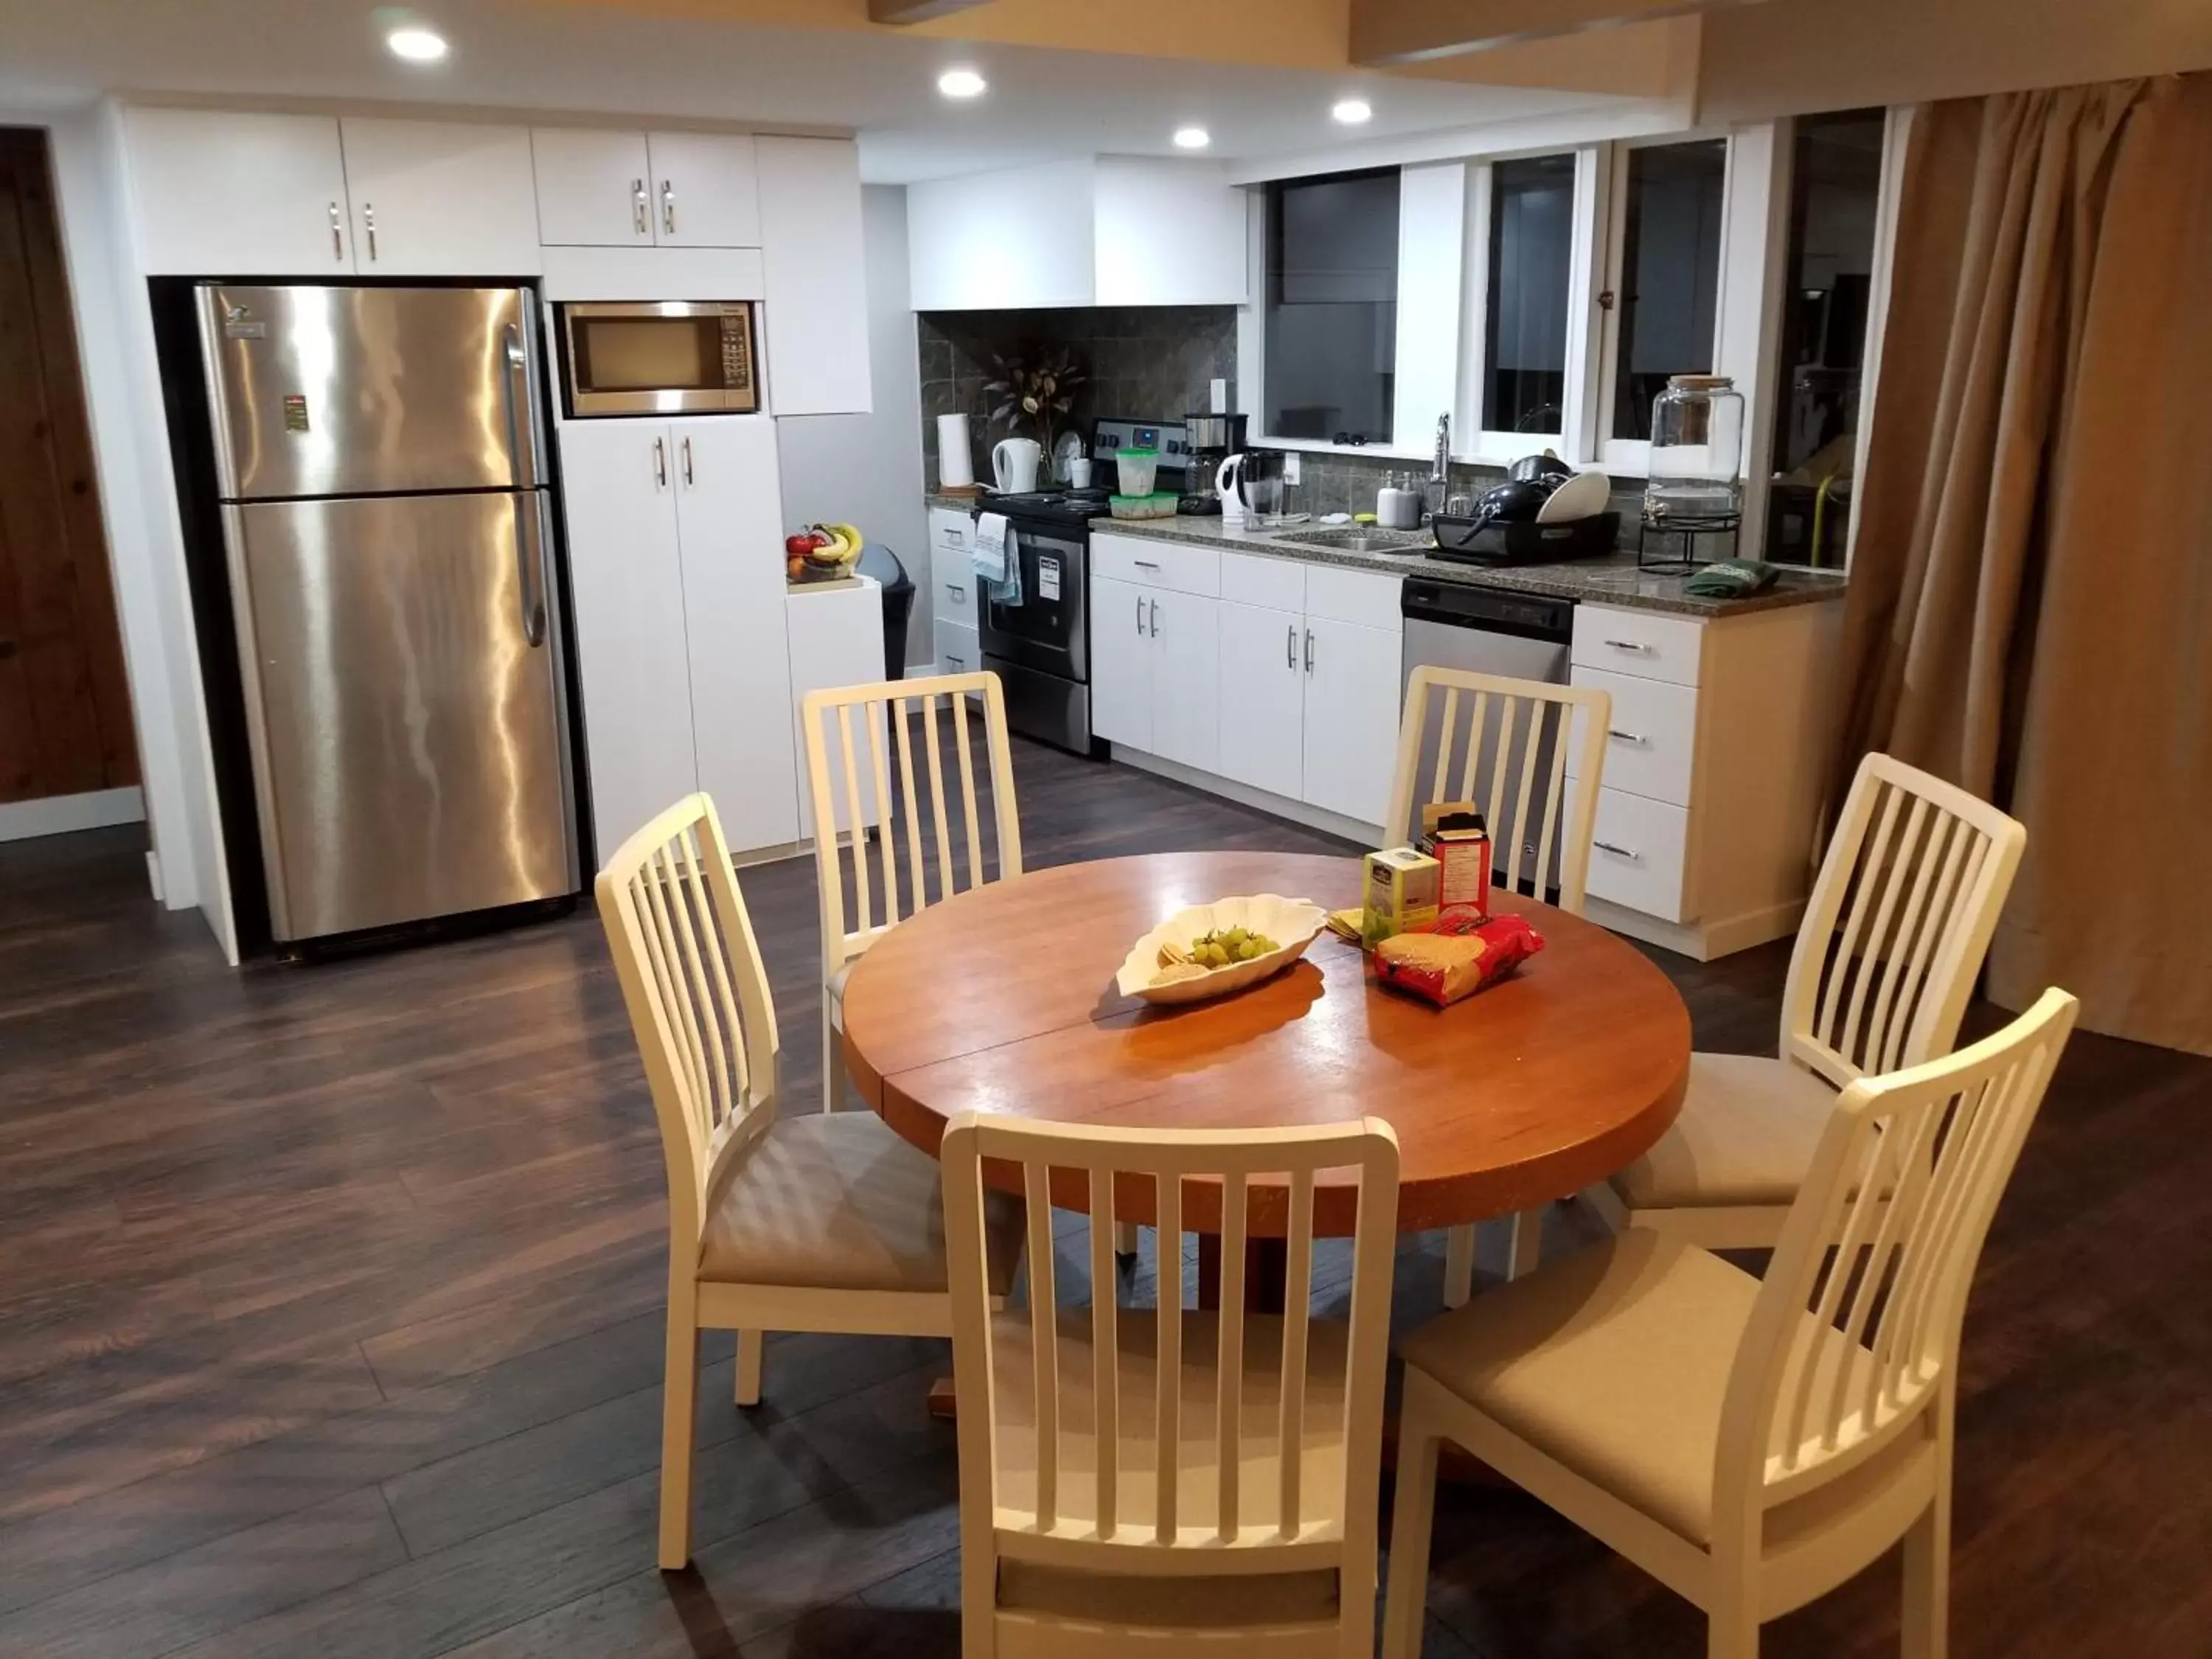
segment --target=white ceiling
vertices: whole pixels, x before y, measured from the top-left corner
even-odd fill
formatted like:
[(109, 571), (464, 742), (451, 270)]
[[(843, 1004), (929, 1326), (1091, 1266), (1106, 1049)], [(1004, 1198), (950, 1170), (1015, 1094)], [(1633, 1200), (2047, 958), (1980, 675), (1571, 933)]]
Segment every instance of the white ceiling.
[[(0, 0), (0, 109), (52, 110), (110, 92), (407, 102), (818, 126), (859, 131), (866, 179), (891, 184), (1079, 153), (1175, 154), (1169, 136), (1178, 125), (1200, 123), (1213, 133), (1212, 155), (1234, 161), (1310, 152), (1343, 139), (1382, 140), (1607, 103), (1594, 95), (1336, 73), (955, 42), (878, 33), (802, 30), (483, 0), (427, 0), (412, 9), (453, 40), (451, 58), (429, 70), (401, 65), (381, 48), (389, 9), (356, 0)], [(992, 83), (984, 99), (955, 106), (936, 94), (936, 73), (951, 63), (974, 64)], [(1329, 120), (1329, 105), (1353, 90), (1371, 100), (1376, 118), (1355, 132)], [(1176, 27), (1172, 9), (1150, 15), (1154, 27)]]

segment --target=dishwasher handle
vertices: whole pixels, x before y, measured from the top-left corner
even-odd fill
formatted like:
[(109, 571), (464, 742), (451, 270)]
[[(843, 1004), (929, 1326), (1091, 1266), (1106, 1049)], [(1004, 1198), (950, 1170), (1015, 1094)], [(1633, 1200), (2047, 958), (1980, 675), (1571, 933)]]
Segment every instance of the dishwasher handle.
[(1574, 601), (1481, 588), (1471, 585), (1407, 578), (1401, 586), (1401, 611), (1403, 620), (1484, 631), (1561, 645), (1571, 642)]

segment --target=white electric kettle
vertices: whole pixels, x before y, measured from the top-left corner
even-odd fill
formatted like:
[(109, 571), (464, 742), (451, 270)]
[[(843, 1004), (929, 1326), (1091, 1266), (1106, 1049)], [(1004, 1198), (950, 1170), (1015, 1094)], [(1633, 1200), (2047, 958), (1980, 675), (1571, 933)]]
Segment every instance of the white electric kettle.
[(1036, 490), (1042, 453), (1041, 446), (1034, 440), (1017, 437), (1001, 441), (993, 449), (992, 460), (995, 487), (1000, 492), (1024, 493)]
[(1221, 516), (1224, 523), (1240, 523), (1245, 516), (1245, 507), (1239, 488), (1245, 455), (1242, 451), (1229, 455), (1218, 465), (1214, 479), (1215, 489), (1220, 503)]

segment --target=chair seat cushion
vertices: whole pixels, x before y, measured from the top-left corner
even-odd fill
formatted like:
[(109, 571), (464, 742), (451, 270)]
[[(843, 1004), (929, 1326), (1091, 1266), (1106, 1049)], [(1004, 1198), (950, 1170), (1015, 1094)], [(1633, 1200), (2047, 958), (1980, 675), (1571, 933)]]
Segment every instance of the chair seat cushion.
[[(1151, 1542), (1156, 1521), (1157, 1331), (1155, 1310), (1122, 1307), (1116, 1315), (1118, 1462), (1115, 1518), (1131, 1543)], [(1281, 1511), (1279, 1429), (1283, 1321), (1279, 1316), (1247, 1316), (1239, 1425), (1238, 1525), (1273, 1534)], [(1182, 1322), (1181, 1417), (1183, 1437), (1177, 1488), (1177, 1525), (1212, 1539), (1218, 1522), (1218, 1319), (1212, 1313), (1187, 1312)], [(1309, 1322), (1299, 1515), (1303, 1523), (1340, 1524), (1344, 1474), (1343, 1425), (1348, 1329), (1342, 1322), (1316, 1319)], [(1060, 1524), (1088, 1525), (1097, 1516), (1095, 1373), (1089, 1309), (1071, 1309), (1060, 1315), (1057, 1352), (1059, 1452), (1055, 1511)], [(999, 1510), (1034, 1513), (1036, 1499), (1037, 1449), (1032, 1334), (1026, 1316), (1002, 1315), (994, 1322), (993, 1358)]]
[[(1632, 1229), (1613, 1240), (1564, 1258), (1418, 1328), (1399, 1345), (1403, 1359), (1514, 1435), (1695, 1543), (1710, 1544), (1719, 1431), (1726, 1389), (1761, 1281), (1708, 1251), (1646, 1229)], [(1928, 1449), (1925, 1437), (1911, 1431), (1850, 1475), (1781, 1506), (1766, 1524), (1770, 1547), (1829, 1522), (1839, 1504), (1856, 1501)], [(1862, 1379), (1872, 1355), (1831, 1328), (1814, 1344), (1816, 1378), (1825, 1382), (1840, 1363)], [(1784, 1376), (1784, 1398), (1793, 1397), (1795, 1367)]]
[[(939, 1174), (936, 1162), (908, 1145), (872, 1112), (849, 1111), (777, 1118), (713, 1194), (701, 1247), (700, 1278), (708, 1282), (944, 1294), (948, 1284)], [(1022, 1202), (1008, 1194), (986, 1195), (986, 1231), (992, 1291), (1003, 1295), (1012, 1283), (1024, 1227)]]
[(1802, 1067), (1766, 1057), (1698, 1053), (1692, 1054), (1685, 1097), (1678, 1119), (1648, 1153), (1613, 1177), (1613, 1187), (1632, 1210), (1747, 1206), (1786, 1206), (1796, 1199), (1838, 1095), (1820, 1077)]

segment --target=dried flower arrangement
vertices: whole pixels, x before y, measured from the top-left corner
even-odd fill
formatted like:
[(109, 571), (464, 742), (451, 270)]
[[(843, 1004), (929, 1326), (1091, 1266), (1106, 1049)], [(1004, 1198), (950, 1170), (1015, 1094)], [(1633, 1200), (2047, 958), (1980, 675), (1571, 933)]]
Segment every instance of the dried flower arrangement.
[(1087, 376), (1065, 347), (1041, 353), (1032, 361), (1021, 357), (993, 357), (998, 377), (985, 386), (986, 393), (999, 400), (989, 412), (989, 422), (1012, 433), (1034, 436), (1048, 458), (1053, 449), (1057, 417), (1067, 415), (1072, 407), (1073, 390), (1085, 383)]

